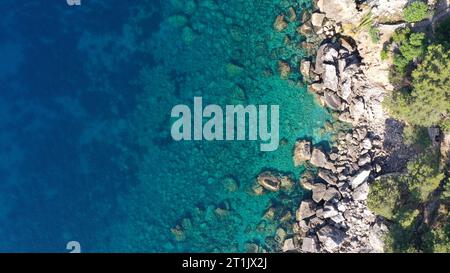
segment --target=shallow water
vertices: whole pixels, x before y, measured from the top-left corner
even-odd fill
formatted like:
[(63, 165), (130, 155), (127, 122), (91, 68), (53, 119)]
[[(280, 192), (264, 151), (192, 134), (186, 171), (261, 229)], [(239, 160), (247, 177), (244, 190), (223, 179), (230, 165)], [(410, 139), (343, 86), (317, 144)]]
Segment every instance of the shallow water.
[[(298, 71), (298, 64), (305, 52), (297, 44), (303, 38), (294, 33), (299, 20), (282, 33), (275, 32), (272, 25), (275, 17), (292, 5), (299, 15), (301, 10), (310, 7), (310, 1), (243, 0), (221, 1), (208, 0), (132, 1), (81, 1), (81, 6), (68, 6), (64, 0), (50, 2), (5, 0), (0, 3), (0, 59), (0, 238), (0, 251), (45, 251), (66, 252), (66, 242), (73, 240), (80, 242), (83, 252), (99, 251), (112, 252), (246, 251), (247, 243), (253, 242), (269, 250), (278, 223), (261, 219), (268, 207), (274, 206), (284, 213), (294, 210), (304, 194), (297, 184), (292, 193), (269, 193), (256, 197), (250, 190), (261, 170), (271, 169), (289, 174), (297, 180), (304, 168), (292, 166), (292, 150), (296, 138), (308, 138), (317, 143), (328, 140), (329, 136), (320, 134), (320, 130), (331, 117), (306, 90)], [(192, 105), (194, 96), (202, 96), (205, 104), (267, 104), (280, 106), (280, 137), (284, 141), (276, 152), (260, 152), (258, 141), (196, 141), (174, 142), (170, 136), (170, 111), (175, 104)], [(279, 59), (289, 62), (293, 69), (288, 79), (280, 79), (277, 66)], [(288, 33), (291, 42), (285, 42)]]

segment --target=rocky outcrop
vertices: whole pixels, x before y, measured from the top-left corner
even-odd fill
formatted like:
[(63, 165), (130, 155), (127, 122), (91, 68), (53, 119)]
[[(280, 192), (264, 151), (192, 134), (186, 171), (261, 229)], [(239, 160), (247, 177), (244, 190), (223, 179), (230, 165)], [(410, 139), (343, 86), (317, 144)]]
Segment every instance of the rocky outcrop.
[[(346, 35), (345, 24), (356, 24), (364, 14), (356, 9), (355, 0), (319, 0), (317, 4), (318, 10), (305, 17), (302, 32), (308, 32), (306, 42), (314, 43), (318, 37), (322, 42), (317, 45), (315, 60), (302, 62), (300, 68), (303, 77), (308, 80), (309, 89), (321, 103), (335, 113), (339, 121), (352, 124), (352, 130), (338, 133), (334, 147), (327, 153), (319, 147), (313, 147), (304, 140), (297, 142), (294, 149), (294, 164), (297, 166), (306, 162), (316, 168), (317, 172), (314, 176), (309, 172), (299, 180), (304, 189), (312, 190), (311, 199), (303, 200), (299, 206), (293, 230), (298, 237), (296, 247), (298, 252), (383, 252), (383, 236), (387, 231), (386, 225), (367, 208), (367, 199), (370, 183), (383, 172), (381, 164), (386, 155), (383, 144), (387, 116), (383, 110), (382, 103), (386, 88), (371, 76), (366, 75), (367, 68), (362, 61), (366, 56), (360, 56), (360, 42), (354, 39), (357, 35)], [(367, 1), (374, 7), (376, 1)], [(378, 4), (386, 0), (378, 0)], [(378, 11), (384, 9), (378, 6)]]
[(342, 22), (347, 23), (354, 22), (356, 18), (355, 17), (356, 4), (354, 0), (318, 0), (317, 3), (319, 10), (325, 13), (327, 18), (331, 19), (337, 22)]

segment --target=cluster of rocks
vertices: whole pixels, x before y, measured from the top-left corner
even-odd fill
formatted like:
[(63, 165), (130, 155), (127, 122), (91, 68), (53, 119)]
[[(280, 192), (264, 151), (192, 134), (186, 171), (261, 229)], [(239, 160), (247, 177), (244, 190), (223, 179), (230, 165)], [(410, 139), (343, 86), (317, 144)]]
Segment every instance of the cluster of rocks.
[(351, 123), (358, 126), (362, 123), (370, 123), (371, 126), (375, 125), (377, 121), (383, 124), (385, 115), (381, 104), (383, 97), (384, 89), (371, 85), (361, 69), (361, 59), (357, 51), (351, 38), (345, 37), (341, 37), (324, 43), (318, 48), (315, 63), (308, 60), (303, 60), (301, 66), (301, 72), (304, 78), (311, 83), (309, 89), (318, 95), (320, 103), (336, 112), (340, 121)]
[(284, 241), (283, 251), (306, 252), (383, 252), (383, 243), (381, 238), (388, 228), (367, 207), (367, 198), (369, 191), (369, 183), (382, 174), (381, 160), (386, 156), (383, 146), (385, 125), (387, 116), (382, 107), (382, 102), (385, 89), (375, 84), (366, 77), (361, 57), (358, 51), (357, 42), (341, 33), (343, 22), (354, 20), (345, 8), (346, 4), (355, 6), (354, 1), (340, 1), (334, 6), (330, 4), (331, 0), (318, 0), (318, 10), (305, 18), (298, 31), (306, 36), (308, 42), (320, 39), (315, 60), (303, 60), (300, 66), (300, 72), (309, 84), (309, 90), (315, 94), (319, 102), (330, 109), (341, 122), (350, 123), (353, 128), (350, 132), (339, 132), (335, 144), (328, 153), (318, 147), (314, 147), (308, 140), (300, 140), (295, 143), (293, 161), (296, 166), (303, 164), (311, 165), (317, 169), (317, 173), (306, 172), (300, 180), (302, 187), (312, 192), (312, 197), (302, 201), (296, 213), (296, 222), (293, 227), (294, 236)]
[[(312, 13), (305, 12), (302, 16), (302, 25), (297, 28), (297, 32), (303, 35), (307, 38), (307, 41), (313, 41), (317, 40), (321, 38), (329, 38), (335, 35), (336, 33), (341, 31), (342, 27), (340, 24), (336, 24), (330, 20), (326, 17), (325, 13), (317, 12)], [(313, 37), (318, 36), (320, 37)]]
[(301, 22), (302, 24), (296, 30), (298, 34), (302, 35), (306, 39), (301, 44), (302, 48), (310, 55), (314, 54), (315, 50), (321, 42), (325, 39), (333, 37), (337, 33), (339, 33), (342, 29), (341, 24), (337, 24), (331, 20), (328, 19), (324, 13), (318, 12), (310, 13), (306, 10), (302, 15)]
[(328, 155), (318, 147), (313, 147), (309, 141), (300, 140), (295, 144), (293, 161), (297, 164), (307, 163), (317, 168), (317, 176), (309, 173), (303, 176), (300, 182), (304, 189), (312, 190), (312, 198), (302, 201), (296, 213), (296, 222), (293, 228), (294, 234), (298, 237), (285, 242), (284, 251), (318, 252), (349, 252), (382, 251), (383, 245), (379, 238), (380, 230), (386, 229), (367, 208), (366, 200), (369, 190), (369, 182), (375, 178), (381, 171), (381, 167), (375, 162), (381, 152), (381, 141), (364, 127), (356, 129), (351, 133), (341, 135), (337, 144)]

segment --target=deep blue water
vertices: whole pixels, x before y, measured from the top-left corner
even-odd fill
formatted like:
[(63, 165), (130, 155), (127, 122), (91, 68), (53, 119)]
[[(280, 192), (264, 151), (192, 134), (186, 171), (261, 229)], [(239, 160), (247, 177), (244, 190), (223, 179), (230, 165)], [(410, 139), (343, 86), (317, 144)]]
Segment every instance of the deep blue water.
[[(307, 137), (317, 143), (329, 139), (319, 131), (330, 117), (314, 100), (303, 85), (297, 67), (304, 53), (298, 45), (302, 38), (294, 33), (298, 22), (292, 22), (284, 33), (274, 32), (272, 25), (275, 16), (293, 6), (298, 12), (310, 6), (310, 1), (266, 0), (253, 1), (177, 0), (163, 1), (81, 0), (81, 6), (68, 6), (65, 0), (44, 1), (32, 0), (2, 0), (0, 8), (0, 252), (66, 252), (66, 242), (74, 240), (80, 242), (83, 252), (112, 252), (245, 251), (247, 243), (254, 242), (266, 249), (280, 223), (261, 220), (267, 207), (274, 206), (284, 213), (294, 210), (304, 193), (297, 185), (293, 192), (255, 196), (250, 191), (258, 172), (271, 168), (299, 178), (303, 168), (293, 168), (292, 149), (296, 138)], [(246, 141), (224, 142), (174, 142), (170, 136), (170, 111), (175, 104), (192, 104), (193, 96), (202, 96), (205, 104), (280, 104), (280, 135), (285, 143), (275, 152), (259, 152), (259, 143)], [(277, 70), (278, 59), (287, 61), (295, 68), (288, 79), (281, 79)], [(286, 44), (285, 35), (290, 35), (291, 42)], [(239, 187), (230, 191), (230, 183)]]

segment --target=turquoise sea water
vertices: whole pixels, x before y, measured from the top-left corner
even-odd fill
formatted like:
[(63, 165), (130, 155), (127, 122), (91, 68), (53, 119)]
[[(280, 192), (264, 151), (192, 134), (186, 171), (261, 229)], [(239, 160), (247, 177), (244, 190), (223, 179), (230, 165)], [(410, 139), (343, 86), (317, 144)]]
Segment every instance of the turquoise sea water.
[[(64, 252), (66, 243), (72, 240), (79, 241), (84, 252), (175, 252), (246, 251), (247, 243), (255, 243), (267, 250), (272, 250), (274, 233), (281, 223), (261, 218), (270, 206), (277, 207), (279, 216), (294, 212), (303, 194), (297, 183), (293, 192), (268, 193), (256, 196), (251, 192), (256, 176), (263, 170), (274, 170), (291, 175), (297, 181), (304, 168), (293, 166), (292, 151), (296, 138), (309, 138), (315, 143), (327, 141), (329, 136), (320, 133), (326, 121), (331, 118), (307, 91), (298, 72), (298, 64), (305, 54), (299, 44), (303, 38), (294, 32), (300, 20), (291, 23), (281, 34), (273, 30), (274, 17), (293, 7), (299, 17), (302, 10), (310, 7), (310, 1), (266, 0), (218, 0), (118, 1), (82, 1), (81, 6), (70, 7), (63, 0), (44, 4), (39, 1), (3, 1), (0, 10), (9, 10), (13, 15), (1, 17), (0, 56), (4, 61), (0, 67), (0, 163), (0, 237), (0, 251), (51, 251)], [(215, 142), (197, 141), (175, 142), (170, 137), (170, 111), (175, 104), (192, 105), (194, 96), (203, 96), (203, 104), (267, 104), (280, 106), (280, 136), (282, 143), (276, 152), (259, 152), (259, 142), (241, 141)], [(293, 70), (288, 79), (281, 79), (278, 70), (279, 60), (289, 62)], [(280, 226), (288, 230), (289, 223)]]

